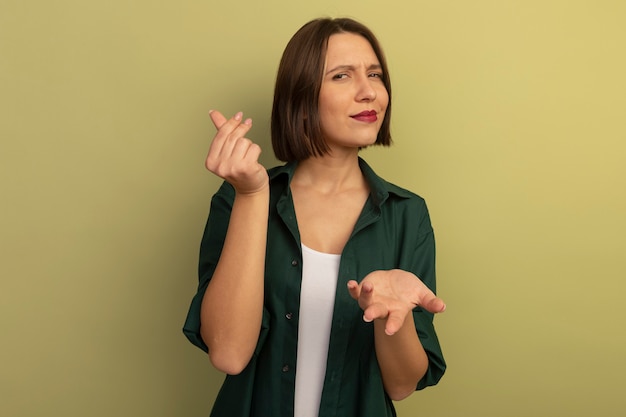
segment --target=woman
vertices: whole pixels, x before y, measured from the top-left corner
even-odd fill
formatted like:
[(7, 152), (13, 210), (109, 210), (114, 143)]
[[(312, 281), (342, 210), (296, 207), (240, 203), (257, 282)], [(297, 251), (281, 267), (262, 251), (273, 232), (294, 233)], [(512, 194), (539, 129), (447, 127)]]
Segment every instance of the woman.
[(245, 137), (253, 123), (239, 112), (228, 120), (216, 110), (209, 113), (217, 130), (206, 160), (206, 168), (226, 181), (212, 199), (211, 209), (201, 246), (198, 293), (194, 297), (184, 329), (189, 340), (207, 352), (214, 367), (228, 374), (214, 406), (212, 416), (395, 416), (392, 400), (401, 400), (417, 389), (436, 384), (446, 368), (432, 323), (433, 314), (445, 310), (444, 302), (435, 296), (434, 239), (426, 206), (420, 197), (382, 180), (358, 155), (360, 149), (375, 144), (390, 145), (390, 82), (384, 55), (371, 30), (351, 19), (318, 19), (305, 24), (291, 39), (284, 52), (278, 72), (272, 116), (272, 144), (277, 158), (288, 163), (268, 171), (259, 164), (260, 147)]

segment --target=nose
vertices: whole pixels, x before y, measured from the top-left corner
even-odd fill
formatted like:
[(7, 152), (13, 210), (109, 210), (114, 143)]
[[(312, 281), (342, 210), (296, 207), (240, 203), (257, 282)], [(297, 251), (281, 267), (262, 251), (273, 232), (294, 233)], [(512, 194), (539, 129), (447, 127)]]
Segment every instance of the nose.
[(377, 96), (376, 90), (372, 84), (372, 80), (367, 75), (363, 75), (365, 76), (359, 77), (358, 88), (356, 96), (356, 100), (360, 102), (369, 102), (375, 100)]

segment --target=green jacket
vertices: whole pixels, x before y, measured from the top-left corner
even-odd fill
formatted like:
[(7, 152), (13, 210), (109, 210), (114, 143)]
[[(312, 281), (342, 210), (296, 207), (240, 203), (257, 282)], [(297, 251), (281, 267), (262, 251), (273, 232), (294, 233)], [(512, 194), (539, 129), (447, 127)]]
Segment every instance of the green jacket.
[[(373, 323), (363, 322), (361, 309), (348, 293), (347, 282), (352, 279), (359, 281), (372, 271), (399, 268), (413, 273), (435, 292), (435, 251), (434, 236), (425, 202), (421, 197), (381, 179), (361, 158), (360, 167), (370, 187), (370, 196), (341, 255), (326, 372), (319, 415), (325, 417), (379, 417), (396, 415), (391, 401), (384, 390), (374, 347)], [(265, 272), (265, 298), (261, 332), (254, 355), (245, 370), (239, 375), (227, 376), (215, 402), (211, 417), (293, 417), (299, 306), (302, 256), (300, 239), (289, 185), (297, 163), (291, 163), (270, 170), (270, 205)], [(204, 293), (218, 262), (226, 233), (234, 195), (233, 187), (225, 182), (212, 199), (210, 213), (200, 248), (199, 286), (190, 308), (183, 330), (190, 341), (205, 351), (207, 347), (200, 335), (200, 307)], [(429, 370), (415, 389), (421, 389), (437, 383), (444, 373), (446, 366), (432, 322), (432, 314), (417, 308), (412, 311), (416, 329), (429, 358)]]

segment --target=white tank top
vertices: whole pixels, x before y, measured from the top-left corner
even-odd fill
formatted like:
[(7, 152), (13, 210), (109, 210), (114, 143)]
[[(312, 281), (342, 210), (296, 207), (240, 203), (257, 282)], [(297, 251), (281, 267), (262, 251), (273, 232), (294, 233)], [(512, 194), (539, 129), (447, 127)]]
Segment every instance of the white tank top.
[(332, 319), (338, 275), (340, 259), (341, 255), (321, 253), (302, 245), (303, 263), (300, 304), (297, 350), (294, 415), (298, 417), (318, 417), (321, 396), (324, 382)]

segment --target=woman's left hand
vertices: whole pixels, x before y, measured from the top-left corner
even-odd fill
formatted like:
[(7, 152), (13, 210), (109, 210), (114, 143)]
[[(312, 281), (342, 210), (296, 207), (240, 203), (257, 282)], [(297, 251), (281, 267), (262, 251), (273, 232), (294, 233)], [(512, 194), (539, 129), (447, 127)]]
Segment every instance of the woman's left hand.
[(394, 335), (402, 326), (406, 317), (414, 308), (418, 306), (432, 313), (439, 313), (445, 311), (446, 306), (442, 299), (438, 298), (420, 279), (410, 272), (398, 269), (393, 270), (380, 270), (372, 272), (363, 279), (360, 284), (353, 280), (348, 282), (348, 289), (352, 298), (358, 301), (359, 305), (364, 311), (363, 317), (365, 321), (370, 322), (376, 319), (386, 319), (385, 334)]

